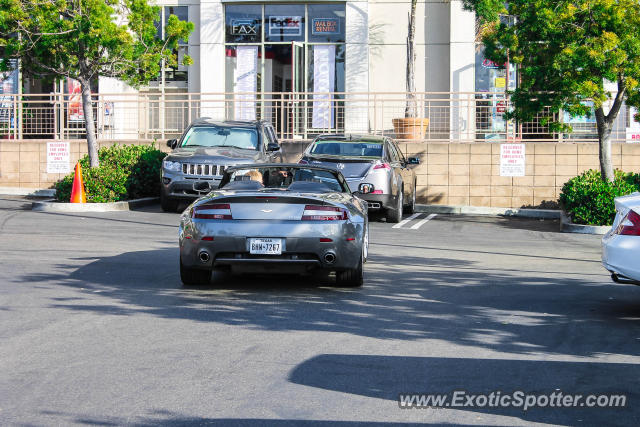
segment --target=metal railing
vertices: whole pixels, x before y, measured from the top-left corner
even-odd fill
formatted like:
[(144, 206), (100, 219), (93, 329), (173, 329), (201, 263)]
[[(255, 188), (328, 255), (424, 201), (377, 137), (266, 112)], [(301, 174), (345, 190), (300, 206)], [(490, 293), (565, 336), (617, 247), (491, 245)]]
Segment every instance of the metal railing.
[[(199, 117), (210, 117), (214, 119), (258, 119), (270, 121), (281, 140), (309, 139), (321, 134), (336, 133), (369, 133), (392, 136), (400, 139), (407, 138), (413, 132), (416, 138), (428, 141), (467, 142), (478, 141), (518, 141), (522, 140), (545, 141), (597, 141), (595, 123), (588, 118), (573, 119), (574, 133), (565, 135), (552, 132), (544, 124), (548, 118), (557, 120), (558, 116), (547, 111), (527, 123), (506, 122), (503, 115), (511, 106), (503, 93), (447, 93), (417, 93), (414, 100), (421, 117), (417, 130), (410, 129), (408, 124), (398, 120), (403, 118), (407, 101), (406, 93), (176, 93), (142, 92), (114, 94), (94, 94), (92, 98), (97, 139), (104, 140), (166, 139), (180, 135), (190, 122)], [(20, 139), (33, 138), (62, 139), (79, 139), (85, 137), (84, 118), (79, 98), (65, 94), (44, 94), (0, 95), (0, 138)], [(613, 132), (613, 141), (624, 141), (632, 119), (626, 108), (620, 115)]]

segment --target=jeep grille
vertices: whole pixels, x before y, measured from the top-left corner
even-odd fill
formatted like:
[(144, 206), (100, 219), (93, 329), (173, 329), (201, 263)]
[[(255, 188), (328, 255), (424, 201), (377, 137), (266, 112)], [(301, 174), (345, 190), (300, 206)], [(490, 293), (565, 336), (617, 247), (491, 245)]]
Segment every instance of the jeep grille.
[[(182, 170), (183, 174), (187, 175), (200, 176), (214, 176), (218, 175), (218, 166), (210, 164), (202, 164), (182, 163)], [(224, 169), (220, 166), (220, 173)]]

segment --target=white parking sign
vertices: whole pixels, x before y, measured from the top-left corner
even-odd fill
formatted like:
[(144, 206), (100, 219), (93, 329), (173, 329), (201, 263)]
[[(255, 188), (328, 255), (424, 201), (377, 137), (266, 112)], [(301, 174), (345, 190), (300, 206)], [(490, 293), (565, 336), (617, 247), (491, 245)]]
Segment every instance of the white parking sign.
[(500, 169), (500, 176), (525, 176), (525, 144), (501, 144)]
[(66, 174), (70, 172), (70, 153), (69, 142), (47, 142), (47, 173), (61, 173)]

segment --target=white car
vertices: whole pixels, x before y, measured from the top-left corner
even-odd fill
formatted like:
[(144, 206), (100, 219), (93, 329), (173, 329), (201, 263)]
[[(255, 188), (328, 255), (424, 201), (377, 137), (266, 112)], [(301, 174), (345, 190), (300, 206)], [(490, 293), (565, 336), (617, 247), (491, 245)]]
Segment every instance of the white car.
[(628, 283), (640, 285), (640, 193), (636, 192), (630, 195), (615, 198), (616, 216), (612, 228), (602, 239), (602, 262), (605, 268), (611, 272), (613, 281), (620, 283)]

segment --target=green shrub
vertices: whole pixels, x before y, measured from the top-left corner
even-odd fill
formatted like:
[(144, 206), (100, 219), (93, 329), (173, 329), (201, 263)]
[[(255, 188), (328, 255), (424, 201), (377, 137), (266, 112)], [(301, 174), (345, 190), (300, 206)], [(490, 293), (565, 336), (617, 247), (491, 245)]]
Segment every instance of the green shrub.
[[(157, 149), (154, 145), (129, 145), (123, 146), (116, 145), (100, 149), (98, 153), (100, 164), (99, 168), (90, 168), (88, 156), (83, 157), (80, 161), (87, 200), (87, 202), (111, 202), (146, 197), (159, 197), (159, 178), (162, 161), (166, 154)], [(69, 202), (73, 183), (74, 174), (71, 173), (55, 184), (56, 196), (59, 201)]]
[(591, 170), (569, 180), (563, 187), (560, 196), (560, 202), (575, 224), (611, 225), (615, 217), (615, 209), (614, 198), (640, 190), (640, 175), (633, 173), (625, 173), (619, 170), (615, 170), (615, 179), (613, 183), (603, 181), (599, 171)]

